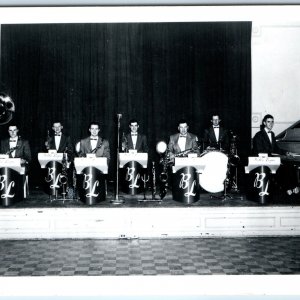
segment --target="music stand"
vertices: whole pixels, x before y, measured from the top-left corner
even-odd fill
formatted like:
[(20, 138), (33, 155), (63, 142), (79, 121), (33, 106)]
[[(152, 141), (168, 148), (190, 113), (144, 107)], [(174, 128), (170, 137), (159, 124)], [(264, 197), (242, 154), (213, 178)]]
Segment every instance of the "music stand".
[[(175, 157), (175, 163), (172, 168), (173, 176), (173, 196), (175, 201), (182, 202), (186, 204), (190, 204), (199, 200), (200, 194), (200, 177), (203, 172), (205, 165), (202, 157), (196, 157), (190, 156), (188, 157)], [(188, 175), (188, 182), (185, 187), (181, 187), (179, 181), (181, 176), (185, 176), (183, 174)], [(197, 173), (196, 177), (198, 182), (196, 188), (193, 184), (193, 174)], [(179, 174), (178, 171), (183, 172)]]
[[(47, 153), (38, 153), (38, 160), (42, 169), (45, 169), (48, 163), (52, 163), (54, 167), (53, 168), (53, 169), (57, 169), (58, 164), (62, 166), (63, 157), (64, 153), (59, 153), (50, 151)], [(55, 201), (66, 201), (72, 201), (75, 199), (67, 198), (65, 197), (66, 193), (64, 189), (64, 185), (65, 185), (60, 179), (61, 173), (56, 174), (56, 171), (53, 170), (53, 172), (52, 176), (54, 176), (54, 182), (56, 182), (60, 181), (62, 189), (63, 189), (62, 194), (63, 198), (58, 198), (58, 192), (57, 188), (55, 188), (54, 195), (54, 199), (52, 198), (53, 194), (51, 196), (51, 192), (49, 195), (50, 202)], [(57, 176), (59, 176), (59, 177), (56, 181)]]
[(2, 180), (1, 182), (2, 186), (1, 191), (1, 200), (3, 206), (7, 207), (16, 202), (26, 197), (25, 193), (24, 184), (24, 176), (23, 179), (23, 190), (21, 193), (21, 183), (20, 181), (22, 177), (19, 177), (25, 174), (25, 167), (21, 166), (21, 158), (6, 158), (3, 154), (3, 158), (0, 159), (0, 172), (2, 176)]
[(252, 185), (255, 195), (255, 199), (259, 201), (261, 204), (265, 204), (272, 195), (272, 189), (269, 188), (269, 177), (270, 173), (275, 174), (280, 165), (281, 161), (281, 157), (270, 157), (266, 154), (260, 153), (258, 157), (248, 157), (248, 166), (245, 166), (245, 173), (250, 173), (253, 169), (255, 173), (254, 180)]

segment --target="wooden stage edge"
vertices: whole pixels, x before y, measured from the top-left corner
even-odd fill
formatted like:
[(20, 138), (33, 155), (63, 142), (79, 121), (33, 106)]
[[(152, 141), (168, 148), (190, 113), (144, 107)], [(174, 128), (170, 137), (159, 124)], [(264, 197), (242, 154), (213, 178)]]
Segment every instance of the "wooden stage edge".
[(295, 236), (300, 235), (300, 203), (281, 205), (248, 205), (246, 200), (230, 200), (220, 205), (204, 200), (204, 204), (194, 204), (190, 205), (174, 204), (172, 198), (161, 204), (155, 203), (128, 204), (128, 199), (127, 204), (115, 205), (109, 203), (93, 206), (68, 204), (67, 201), (61, 204), (30, 207), (18, 206), (0, 209), (0, 239), (108, 239), (139, 239), (158, 238), (193, 238), (270, 236)]

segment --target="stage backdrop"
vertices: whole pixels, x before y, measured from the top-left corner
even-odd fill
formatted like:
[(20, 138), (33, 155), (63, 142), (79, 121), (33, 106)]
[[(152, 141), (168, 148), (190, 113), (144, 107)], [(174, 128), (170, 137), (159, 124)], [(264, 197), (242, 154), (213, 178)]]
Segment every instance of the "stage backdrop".
[[(219, 113), (224, 127), (232, 130), (239, 137), (238, 144), (240, 156), (245, 156), (249, 152), (251, 136), (251, 22), (206, 22), (204, 23), (161, 23), (91, 24), (35, 24), (29, 25), (17, 24), (1, 26), (1, 91), (7, 92), (15, 100), (16, 112), (13, 121), (19, 124), (21, 137), (29, 139), (34, 157), (31, 167), (31, 183), (38, 184), (40, 176), (37, 153), (43, 151), (44, 141), (53, 121), (61, 120), (67, 133), (76, 141), (88, 134), (87, 128), (90, 121), (95, 120), (101, 123), (102, 135), (109, 140), (113, 157), (110, 167), (110, 179), (114, 179), (116, 160), (116, 134), (117, 130), (116, 113), (122, 113), (121, 133), (128, 130), (128, 120), (136, 117), (140, 123), (140, 130), (148, 136), (151, 160), (158, 158), (155, 152), (155, 144), (161, 140), (168, 140), (169, 135), (177, 132), (177, 121), (185, 117), (190, 123), (190, 131), (202, 138), (204, 129), (210, 125), (210, 117), (213, 112)], [(1, 125), (1, 137), (6, 136), (7, 125)]]

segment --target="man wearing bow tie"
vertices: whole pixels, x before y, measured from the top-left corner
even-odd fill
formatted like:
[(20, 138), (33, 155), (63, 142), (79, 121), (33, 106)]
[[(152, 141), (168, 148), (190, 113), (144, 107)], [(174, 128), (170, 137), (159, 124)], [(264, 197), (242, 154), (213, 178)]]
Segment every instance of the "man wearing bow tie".
[(125, 145), (122, 144), (123, 151), (130, 150), (137, 150), (137, 152), (148, 152), (149, 148), (148, 148), (146, 136), (143, 134), (138, 133), (139, 125), (137, 120), (132, 118), (129, 122), (130, 134), (129, 132), (126, 136)]
[(272, 129), (274, 125), (274, 119), (272, 115), (266, 114), (263, 119), (261, 126), (260, 131), (256, 133), (253, 139), (253, 144), (252, 151), (253, 155), (257, 155), (260, 153), (268, 153), (269, 156), (276, 153), (276, 154), (280, 154), (285, 155), (286, 153), (287, 152), (279, 148), (276, 141), (274, 131), (273, 133)]
[(27, 140), (21, 139), (21, 137), (17, 135), (19, 131), (16, 125), (10, 125), (8, 129), (8, 132), (10, 137), (1, 141), (1, 154), (8, 154), (10, 158), (21, 158), (21, 164), (26, 167), (31, 160), (31, 152), (30, 148), (29, 143)]
[(70, 137), (66, 135), (62, 132), (63, 128), (63, 127), (62, 123), (57, 121), (53, 123), (52, 128), (54, 135), (48, 138), (48, 139), (45, 143), (47, 150), (56, 150), (58, 154), (59, 153), (64, 153), (65, 151), (68, 155), (68, 159), (69, 161), (73, 160), (73, 152), (74, 154), (73, 148), (73, 144)]
[(200, 152), (198, 146), (198, 137), (194, 134), (188, 132), (189, 127), (187, 121), (183, 119), (181, 119), (178, 123), (178, 131), (180, 132), (170, 136), (168, 145), (168, 149), (170, 152), (170, 157), (171, 159), (177, 154), (186, 150), (191, 149), (190, 153), (197, 153), (199, 156)]
[(228, 151), (229, 149), (229, 138), (228, 131), (222, 127), (220, 126), (221, 118), (220, 120), (219, 115), (216, 114), (214, 115), (213, 115), (211, 120), (212, 126), (211, 126), (204, 131), (204, 142), (205, 148), (210, 149), (215, 149)]
[[(285, 156), (292, 157), (293, 153), (284, 150), (278, 147), (275, 136), (274, 132), (272, 131), (274, 124), (274, 117), (269, 114), (264, 116), (259, 132), (257, 132), (253, 138), (252, 149), (252, 154), (257, 155), (260, 153), (266, 153), (270, 156), (282, 155)], [(292, 193), (298, 194), (299, 192), (297, 171), (294, 165), (288, 162), (284, 162), (279, 168), (277, 172), (277, 176), (281, 186), (285, 190), (288, 195), (292, 195)]]
[(96, 154), (96, 157), (107, 157), (107, 161), (109, 164), (110, 156), (110, 151), (109, 142), (105, 139), (99, 136), (100, 130), (100, 124), (97, 122), (91, 122), (89, 126), (89, 128), (90, 136), (86, 138), (81, 140), (76, 146), (76, 150), (80, 157), (81, 156), (86, 156), (86, 154), (88, 154), (92, 153)]

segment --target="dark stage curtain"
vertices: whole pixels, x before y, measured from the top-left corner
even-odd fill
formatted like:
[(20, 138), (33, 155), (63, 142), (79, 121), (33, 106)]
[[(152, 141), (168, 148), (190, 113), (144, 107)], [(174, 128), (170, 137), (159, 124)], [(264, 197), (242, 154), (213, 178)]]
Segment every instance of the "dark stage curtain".
[[(35, 157), (42, 151), (47, 132), (54, 120), (61, 120), (67, 133), (76, 141), (88, 134), (87, 128), (90, 120), (98, 120), (102, 125), (102, 135), (109, 140), (113, 158), (110, 167), (111, 178), (114, 178), (116, 147), (116, 113), (122, 113), (121, 132), (128, 130), (128, 119), (137, 118), (140, 122), (140, 130), (148, 136), (151, 160), (156, 159), (155, 146), (158, 141), (163, 140), (167, 141), (169, 136), (177, 131), (177, 121), (182, 118), (189, 119), (190, 131), (202, 138), (204, 129), (210, 125), (210, 117), (213, 112), (219, 113), (224, 127), (232, 130), (239, 136), (238, 147), (241, 156), (246, 155), (250, 149), (251, 133), (251, 22), (209, 22), (207, 23), (137, 23), (115, 24), (58, 24), (2, 25), (1, 48), (1, 90), (6, 92), (15, 100), (16, 112), (14, 119), (20, 126), (20, 134), (29, 140)], [(36, 159), (32, 162), (31, 176), (35, 181), (39, 181), (39, 166)], [(1, 136), (6, 135), (7, 126), (1, 126)]]

